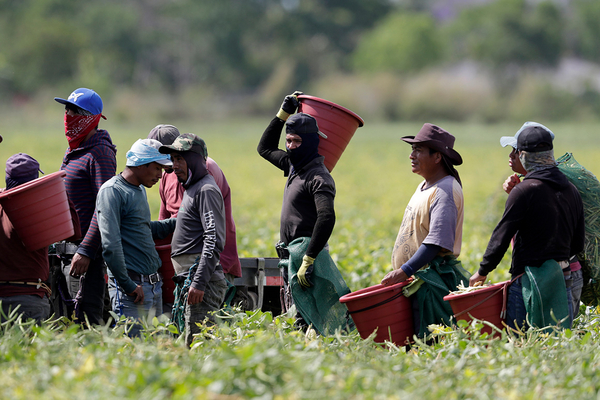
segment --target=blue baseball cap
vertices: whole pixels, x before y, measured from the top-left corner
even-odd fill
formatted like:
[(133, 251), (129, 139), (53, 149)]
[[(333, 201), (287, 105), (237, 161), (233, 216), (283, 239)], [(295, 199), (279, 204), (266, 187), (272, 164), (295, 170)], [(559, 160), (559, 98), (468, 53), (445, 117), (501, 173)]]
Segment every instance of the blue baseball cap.
[[(67, 99), (65, 99), (56, 97), (53, 99), (59, 103), (67, 105), (68, 104), (82, 109), (89, 112), (93, 115), (102, 114), (103, 108), (103, 103), (101, 97), (93, 90), (85, 88), (78, 88), (71, 93)], [(106, 119), (104, 115), (101, 116)]]
[(504, 147), (509, 145), (516, 149), (517, 149), (517, 144), (519, 136), (525, 129), (532, 127), (538, 127), (548, 132), (552, 139), (553, 140), (555, 136), (552, 131), (543, 125), (536, 122), (528, 121), (523, 124), (523, 126), (517, 132), (514, 136), (505, 136), (500, 138), (500, 144)]

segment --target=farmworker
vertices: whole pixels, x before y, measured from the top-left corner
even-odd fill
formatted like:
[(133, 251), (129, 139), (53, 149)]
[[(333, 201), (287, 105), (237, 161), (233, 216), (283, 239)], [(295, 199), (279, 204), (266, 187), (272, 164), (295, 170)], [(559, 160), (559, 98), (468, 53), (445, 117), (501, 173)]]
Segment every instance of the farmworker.
[[(284, 191), (280, 222), (280, 242), (277, 247), (278, 254), (281, 260), (287, 260), (290, 256), (286, 247), (297, 238), (310, 237), (306, 251), (302, 258), (302, 263), (297, 273), (297, 280), (302, 288), (312, 287), (311, 277), (315, 268), (315, 260), (322, 250), (328, 253), (328, 242), (335, 224), (334, 200), (336, 192), (334, 180), (324, 164), (324, 157), (318, 153), (320, 137), (327, 138), (319, 129), (316, 119), (307, 113), (296, 113), (299, 103), (297, 97), (303, 92), (295, 92), (285, 97), (279, 110), (262, 135), (257, 150), (260, 155), (282, 171), (287, 180)], [(294, 303), (287, 268), (281, 268), (284, 281), (284, 312)], [(286, 133), (286, 150), (279, 149), (278, 146), (284, 125)], [(297, 324), (303, 327), (305, 321), (299, 314)]]
[[(511, 146), (512, 151), (509, 155), (509, 165), (514, 173), (506, 179), (503, 185), (504, 191), (509, 195), (513, 187), (521, 182), (521, 177), (525, 176), (527, 172), (523, 167), (518, 157), (518, 153), (516, 149), (517, 145), (517, 139), (520, 133), (526, 128), (532, 126), (538, 126), (542, 129), (547, 130), (554, 140), (554, 133), (549, 129), (543, 125), (535, 122), (526, 122), (517, 132), (514, 137), (512, 136), (501, 137), (500, 140), (502, 147)], [(569, 299), (570, 309), (569, 307), (571, 323), (578, 313), (583, 285), (583, 273), (581, 265), (578, 259), (577, 255), (572, 255), (569, 261), (569, 268), (563, 269), (567, 291), (567, 295)]]
[(522, 182), (512, 188), (506, 202), (504, 214), (493, 232), (479, 269), (470, 279), (471, 286), (484, 279), (500, 262), (513, 238), (514, 242), (510, 272), (513, 279), (509, 288), (506, 321), (511, 328), (523, 328), (528, 324), (542, 328), (554, 323), (553, 316), (564, 326), (570, 326), (568, 301), (563, 269), (568, 269), (570, 256), (583, 250), (585, 231), (582, 199), (577, 190), (557, 167), (553, 152), (553, 136), (548, 129), (537, 123), (527, 126), (518, 133), (516, 146), (519, 159), (527, 174)]
[(387, 286), (402, 282), (415, 274), (416, 278), (406, 292), (412, 302), (415, 330), (421, 338), (428, 333), (427, 325), (443, 323), (449, 324), (452, 311), (448, 303), (443, 301), (443, 297), (456, 289), (460, 282), (468, 283), (468, 274), (457, 259), (460, 253), (464, 212), (464, 201), (460, 176), (454, 165), (462, 165), (462, 157), (454, 148), (455, 137), (440, 127), (426, 122), (416, 136), (407, 136), (400, 138), (412, 146), (410, 157), (412, 171), (425, 179), (418, 187), (407, 205), (392, 253), (392, 270), (382, 279), (381, 284)]
[[(138, 139), (126, 154), (127, 160), (125, 169), (102, 185), (97, 197), (96, 210), (104, 258), (109, 270), (109, 292), (112, 308), (115, 313), (136, 319), (140, 319), (152, 314), (162, 314), (162, 279), (157, 271), (162, 264), (155, 247), (153, 238), (164, 238), (171, 234), (175, 227), (175, 219), (152, 221), (145, 188), (150, 188), (159, 181), (164, 167), (171, 167), (172, 163), (169, 156), (158, 152), (161, 142), (150, 139)], [(135, 324), (130, 334), (134, 337), (139, 331), (139, 326)]]
[(213, 177), (207, 170), (207, 149), (204, 140), (188, 132), (177, 137), (171, 145), (160, 146), (160, 153), (171, 154), (174, 173), (185, 189), (177, 217), (177, 221), (171, 245), (171, 256), (174, 269), (178, 276), (192, 279), (185, 307), (185, 338), (187, 346), (191, 346), (194, 334), (201, 332), (198, 323), (215, 323), (216, 318), (214, 313), (220, 309), (228, 287), (220, 260), (220, 254), (224, 248), (226, 237), (226, 226), (225, 207), (222, 194)]
[[(83, 240), (58, 243), (55, 248), (62, 261), (62, 272), (67, 281), (70, 297), (77, 300), (75, 317), (77, 321), (85, 321), (85, 315), (91, 324), (102, 324), (105, 293), (105, 269), (100, 249), (100, 233), (94, 217), (94, 212), (97, 194), (102, 184), (114, 176), (116, 172), (116, 147), (107, 131), (98, 128), (100, 119), (106, 117), (102, 115), (103, 103), (99, 95), (91, 89), (80, 88), (73, 91), (67, 99), (54, 98), (57, 102), (65, 105), (65, 133), (69, 145), (64, 156), (61, 169), (66, 172), (65, 183), (68, 195), (75, 205), (81, 224)], [(61, 293), (55, 293), (54, 305), (56, 313), (61, 305)]]
[[(231, 202), (231, 189), (223, 172), (218, 165), (211, 157), (206, 156), (206, 165), (208, 173), (213, 177), (222, 194), (225, 208), (226, 224), (226, 238), (224, 248), (220, 255), (220, 262), (227, 280), (233, 284), (235, 277), (242, 277), (241, 266), (238, 254), (235, 222), (233, 218)], [(185, 190), (182, 184), (178, 179), (177, 175), (166, 169), (159, 185), (159, 190), (161, 201), (159, 215), (159, 219), (176, 218)], [(164, 145), (171, 145), (180, 134), (179, 130), (175, 126), (171, 125), (159, 124), (149, 132), (148, 138), (158, 140)]]
[[(24, 319), (33, 318), (39, 323), (51, 316), (51, 309), (49, 301), (51, 291), (46, 283), (49, 277), (48, 247), (33, 251), (28, 251), (23, 243), (11, 221), (0, 203), (0, 252), (2, 256), (0, 260), (0, 301), (4, 315), (8, 316), (17, 306)], [(6, 191), (38, 178), (38, 172), (42, 172), (37, 161), (28, 155), (21, 152), (10, 157), (6, 163)], [(74, 229), (73, 239), (78, 239), (81, 235), (78, 217), (74, 205), (70, 201), (70, 208)], [(4, 321), (4, 317), (0, 314), (0, 321)]]

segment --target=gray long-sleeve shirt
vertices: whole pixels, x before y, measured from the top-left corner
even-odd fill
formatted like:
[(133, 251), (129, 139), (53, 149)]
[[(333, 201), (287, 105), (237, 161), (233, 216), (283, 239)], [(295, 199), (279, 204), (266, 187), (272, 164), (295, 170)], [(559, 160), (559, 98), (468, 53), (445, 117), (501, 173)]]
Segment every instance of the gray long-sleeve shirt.
[(226, 234), (225, 211), (222, 195), (214, 179), (210, 174), (206, 175), (186, 188), (177, 217), (177, 222), (171, 245), (172, 251), (171, 256), (175, 257), (184, 254), (201, 254), (198, 267), (192, 282), (192, 287), (204, 291), (209, 281), (214, 280), (214, 275), (218, 265), (220, 276), (224, 277), (219, 265), (220, 255), (224, 247)]
[(151, 221), (151, 215), (144, 187), (131, 184), (118, 174), (103, 184), (98, 194), (96, 202), (96, 210), (102, 245), (104, 259), (112, 274), (127, 293), (133, 292), (137, 285), (128, 275), (127, 269), (143, 275), (149, 275), (157, 272), (161, 265), (161, 261), (155, 248), (154, 238), (165, 238), (175, 229), (175, 219), (168, 219), (160, 221)]

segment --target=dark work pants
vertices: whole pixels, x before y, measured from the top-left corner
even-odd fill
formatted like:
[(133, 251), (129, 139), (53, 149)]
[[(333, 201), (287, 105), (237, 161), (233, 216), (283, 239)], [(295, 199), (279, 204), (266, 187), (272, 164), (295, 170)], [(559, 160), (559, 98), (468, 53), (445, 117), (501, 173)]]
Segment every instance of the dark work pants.
[[(106, 284), (105, 277), (105, 271), (103, 259), (100, 257), (91, 261), (88, 270), (85, 275), (83, 286), (83, 294), (78, 306), (78, 312), (75, 319), (79, 322), (85, 322), (85, 314), (91, 324), (103, 324), (103, 315), (105, 291)], [(65, 257), (63, 260), (63, 265), (71, 262), (71, 257)], [(67, 269), (63, 267), (63, 270)]]

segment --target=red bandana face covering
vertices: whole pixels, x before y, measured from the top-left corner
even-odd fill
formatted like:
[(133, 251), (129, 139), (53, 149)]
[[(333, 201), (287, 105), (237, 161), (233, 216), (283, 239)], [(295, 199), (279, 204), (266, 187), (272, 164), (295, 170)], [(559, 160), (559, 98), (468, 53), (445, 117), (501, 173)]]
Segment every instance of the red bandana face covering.
[(64, 123), (65, 121), (65, 133), (71, 150), (78, 148), (87, 135), (96, 127), (97, 127), (102, 114), (87, 116), (78, 115), (70, 116), (65, 113)]

